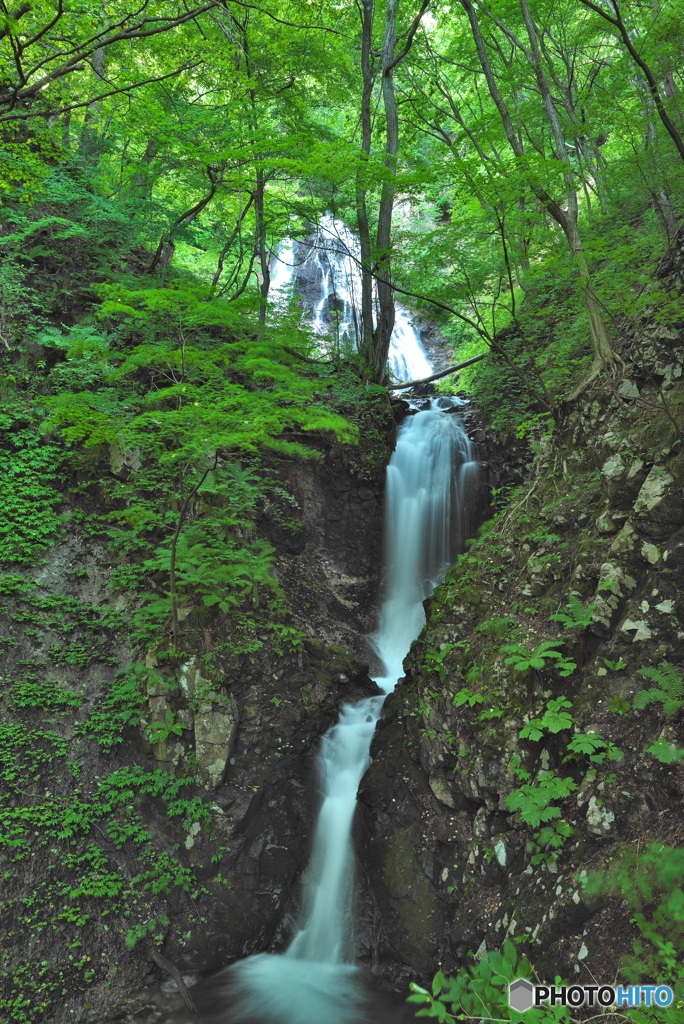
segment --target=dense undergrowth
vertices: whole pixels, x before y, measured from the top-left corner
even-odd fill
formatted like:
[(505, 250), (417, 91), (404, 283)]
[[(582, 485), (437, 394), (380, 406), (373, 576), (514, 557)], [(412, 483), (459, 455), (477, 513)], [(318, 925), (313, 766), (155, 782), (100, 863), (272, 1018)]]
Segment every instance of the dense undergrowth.
[[(274, 317), (258, 340), (257, 307), (252, 299), (233, 304), (217, 299), (188, 273), (141, 277), (137, 240), (124, 210), (105, 200), (74, 168), (62, 167), (44, 177), (33, 195), (7, 197), (2, 211), (2, 413), (0, 419), (0, 595), (8, 628), (3, 636), (2, 721), (0, 725), (0, 858), (4, 880), (2, 906), (8, 953), (2, 966), (1, 1017), (17, 1024), (38, 1024), (64, 1002), (116, 976), (116, 962), (92, 959), (100, 937), (115, 928), (121, 950), (141, 942), (161, 945), (169, 935), (168, 898), (185, 902), (186, 927), (202, 927), (201, 899), (222, 883), (222, 842), (192, 753), (178, 766), (150, 767), (144, 751), (162, 752), (185, 731), (187, 712), (149, 713), (148, 694), (178, 695), (179, 667), (192, 662), (207, 682), (189, 701), (190, 710), (203, 707), (218, 687), (222, 659), (254, 658), (262, 648), (296, 660), (303, 638), (273, 571), (274, 548), (257, 534), (264, 511), (287, 533), (301, 528), (301, 510), (281, 470), (294, 460), (319, 459), (319, 438), (332, 435), (353, 450), (361, 477), (373, 457), (374, 402), (387, 403), (384, 391), (363, 386), (353, 368), (306, 365), (285, 350), (311, 351), (311, 338), (290, 314)], [(213, 852), (211, 863), (198, 873), (179, 852), (200, 829)], [(29, 895), (18, 878), (36, 871)], [(201, 643), (208, 628), (215, 632), (211, 646)], [(354, 445), (364, 424), (365, 445)], [(154, 820), (167, 838), (162, 848)]]

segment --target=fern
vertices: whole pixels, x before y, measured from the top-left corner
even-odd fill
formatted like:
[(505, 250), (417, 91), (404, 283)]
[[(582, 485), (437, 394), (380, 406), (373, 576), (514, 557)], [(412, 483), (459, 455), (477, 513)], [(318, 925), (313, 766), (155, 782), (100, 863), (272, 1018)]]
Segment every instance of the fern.
[(633, 702), (634, 709), (642, 709), (649, 704), (661, 702), (663, 706), (663, 712), (668, 715), (672, 715), (684, 705), (684, 681), (681, 672), (677, 667), (668, 662), (664, 662), (659, 666), (638, 670), (638, 674), (658, 685), (639, 691), (636, 695)]
[(514, 616), (507, 616), (505, 617), (494, 617), (483, 622), (475, 628), (475, 632), (479, 633), (485, 636), (495, 638), (502, 638), (507, 636), (510, 632), (515, 622)]
[(568, 602), (566, 606), (567, 612), (560, 612), (549, 616), (550, 620), (554, 620), (562, 622), (565, 629), (585, 629), (592, 623), (592, 614), (596, 606), (594, 602), (585, 609), (580, 599), (575, 595), (570, 595)]

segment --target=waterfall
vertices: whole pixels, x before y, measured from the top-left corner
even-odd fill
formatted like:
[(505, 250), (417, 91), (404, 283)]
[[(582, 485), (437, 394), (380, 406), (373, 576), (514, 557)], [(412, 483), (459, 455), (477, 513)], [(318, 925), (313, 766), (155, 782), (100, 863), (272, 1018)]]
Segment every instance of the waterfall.
[(348, 962), (353, 959), (353, 856), (351, 832), (358, 788), (362, 777), (370, 762), (369, 751), (372, 737), (382, 704), (382, 697), (374, 697), (343, 707), (337, 724), (324, 736), (318, 760), (321, 779), (322, 803), (315, 829), (312, 856), (307, 870), (302, 911), (302, 924), (286, 953), (288, 957), (328, 963)]
[[(377, 632), (369, 639), (385, 668), (375, 679), (384, 694), (390, 693), (403, 673), (403, 660), (425, 621), (423, 604), (464, 545), (467, 534), (468, 485), (477, 471), (468, 437), (454, 409), (460, 400), (440, 397), (402, 423), (387, 473), (385, 524), (386, 539), (384, 595)], [(285, 956), (333, 964), (353, 960), (353, 856), (351, 832), (358, 785), (370, 761), (370, 744), (384, 698), (378, 697), (343, 706), (338, 722), (324, 737), (319, 757), (322, 803), (315, 831), (312, 856), (306, 873), (301, 925)]]
[(386, 674), (376, 680), (384, 692), (391, 692), (402, 673), (403, 659), (424, 624), (423, 601), (430, 596), (446, 570), (463, 550), (469, 533), (468, 509), (477, 479), (478, 465), (473, 461), (471, 444), (459, 417), (453, 411), (461, 402), (455, 398), (439, 398), (430, 401), (427, 408), (406, 419), (399, 432), (396, 447), (388, 467), (385, 504), (386, 536), (384, 596), (379, 618), (378, 630), (370, 640), (386, 669)]
[[(314, 331), (321, 336), (323, 347), (343, 352), (346, 348), (357, 349), (360, 330), (359, 311), (361, 300), (360, 248), (356, 236), (340, 221), (327, 214), (322, 219), (315, 236), (301, 243), (287, 238), (281, 245), (273, 263), (270, 296), (276, 308), (281, 308), (289, 290), (294, 287), (310, 318)], [(407, 311), (395, 303), (395, 322), (388, 355), (388, 366), (397, 381), (415, 380), (428, 376), (433, 372), (419, 336)], [(332, 335), (334, 341), (323, 342)]]
[[(318, 768), (321, 803), (314, 834), (311, 859), (304, 874), (302, 907), (298, 927), (285, 954), (253, 956), (226, 969), (225, 1003), (231, 1009), (215, 1020), (232, 1024), (357, 1024), (378, 1018), (364, 1007), (363, 974), (354, 965), (354, 852), (352, 846), (352, 827), (359, 783), (370, 762), (370, 742), (386, 695), (390, 693), (403, 673), (403, 660), (425, 621), (423, 604), (464, 545), (469, 532), (468, 509), (477, 481), (477, 464), (473, 461), (470, 443), (456, 410), (461, 402), (458, 398), (429, 399), (403, 421), (387, 472), (385, 523), (386, 542), (383, 599), (377, 631), (369, 640), (383, 666), (375, 680), (383, 694), (343, 706), (338, 721), (322, 739)], [(318, 250), (312, 257), (321, 273), (318, 298), (310, 304), (313, 316), (326, 312), (320, 294), (333, 286), (341, 304), (342, 325), (354, 321), (345, 304), (354, 300), (355, 270), (349, 267), (347, 280), (336, 279), (339, 253), (342, 264), (347, 258), (354, 238), (336, 227), (340, 249), (327, 250), (328, 264)], [(397, 369), (406, 376), (432, 372), (415, 330), (405, 316), (397, 334)], [(278, 270), (277, 280), (284, 281), (289, 273)], [(394, 1011), (391, 1020), (399, 1020), (402, 1010)]]

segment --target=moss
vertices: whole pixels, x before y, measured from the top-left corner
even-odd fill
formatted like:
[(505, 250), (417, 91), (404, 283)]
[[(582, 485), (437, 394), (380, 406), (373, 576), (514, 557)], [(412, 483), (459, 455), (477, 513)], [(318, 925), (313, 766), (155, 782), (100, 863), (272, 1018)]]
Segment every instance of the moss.
[(384, 879), (391, 903), (399, 916), (409, 942), (424, 960), (426, 965), (415, 964), (420, 969), (428, 969), (432, 963), (432, 950), (428, 948), (435, 942), (434, 931), (439, 908), (436, 892), (417, 861), (415, 855), (419, 826), (417, 822), (405, 828), (394, 831), (388, 846), (384, 872)]

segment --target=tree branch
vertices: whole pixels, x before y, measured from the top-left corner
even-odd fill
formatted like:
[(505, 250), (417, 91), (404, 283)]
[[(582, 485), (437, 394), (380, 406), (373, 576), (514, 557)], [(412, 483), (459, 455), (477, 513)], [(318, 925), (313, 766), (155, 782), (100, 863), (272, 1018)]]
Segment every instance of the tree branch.
[(41, 62), (28, 72), (27, 79), (46, 63), (73, 54), (61, 66), (46, 74), (32, 85), (16, 90), (15, 99), (20, 99), (32, 97), (52, 82), (74, 71), (98, 49), (108, 47), (118, 42), (145, 38), (169, 31), (180, 26), (217, 6), (222, 0), (210, 0), (212, 1), (174, 18), (147, 18), (128, 28), (107, 36), (107, 30), (99, 33), (80, 45), (52, 56)]
[(395, 390), (406, 389), (429, 383), (435, 380), (442, 378), (460, 370), (483, 359), (489, 353), (482, 353), (437, 373), (422, 379), (387, 385), (388, 390)]
[(667, 113), (655, 78), (648, 64), (643, 60), (634, 46), (628, 31), (622, 18), (617, 0), (610, 0), (615, 16), (611, 17), (607, 12), (590, 0), (579, 0), (583, 5), (593, 11), (617, 29), (627, 50), (646, 78), (647, 84), (662, 123), (673, 141), (682, 160), (684, 160), (684, 141)]
[(24, 120), (41, 117), (46, 118), (57, 116), (80, 108), (89, 106), (113, 95), (124, 94), (147, 85), (163, 81), (200, 66), (201, 61), (193, 64), (186, 65), (160, 77), (151, 78), (103, 93), (91, 99), (71, 104), (52, 110), (11, 112), (0, 116), (0, 123), (16, 120)]
[[(21, 17), (32, 9), (32, 5), (29, 3), (24, 3), (10, 15), (11, 21), (18, 21)], [(9, 28), (4, 28), (0, 30), (0, 40), (9, 34)]]
[(395, 68), (408, 53), (412, 46), (414, 37), (419, 26), (423, 15), (429, 6), (431, 0), (423, 0), (421, 7), (412, 24), (408, 32), (406, 44), (403, 49), (384, 70), (384, 74), (387, 74)]
[(223, 0), (222, 6), (227, 8), (228, 3), (235, 4), (246, 9), (255, 10), (271, 19), (279, 24), (299, 29), (323, 31), (343, 36), (346, 34), (330, 27), (310, 24), (299, 24), (286, 21), (277, 17), (268, 11), (256, 5), (247, 3), (242, 0)]

